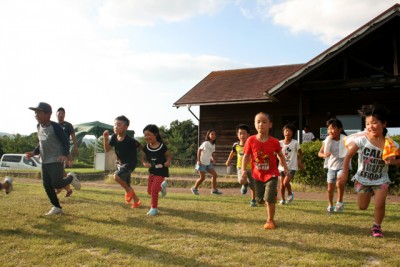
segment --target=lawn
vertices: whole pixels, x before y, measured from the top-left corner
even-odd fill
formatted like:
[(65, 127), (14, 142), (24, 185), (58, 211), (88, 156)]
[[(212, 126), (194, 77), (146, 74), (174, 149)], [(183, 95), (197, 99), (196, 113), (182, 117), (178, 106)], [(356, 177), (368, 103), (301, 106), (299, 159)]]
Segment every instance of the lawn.
[(385, 239), (373, 239), (369, 233), (373, 220), (373, 205), (366, 211), (358, 211), (354, 203), (346, 203), (346, 211), (342, 214), (328, 215), (325, 211), (326, 205), (325, 201), (296, 200), (292, 205), (277, 206), (276, 221), (278, 229), (267, 231), (262, 228), (266, 217), (265, 207), (249, 208), (247, 196), (218, 196), (169, 193), (166, 198), (160, 198), (159, 205), (160, 215), (153, 217), (146, 216), (149, 206), (150, 198), (143, 192), (138, 192), (144, 206), (134, 210), (124, 204), (122, 190), (83, 187), (82, 191), (75, 191), (71, 198), (59, 197), (66, 214), (52, 217), (43, 216), (51, 207), (41, 185), (36, 183), (22, 183), (15, 179), (15, 191), (8, 195), (0, 194), (0, 266), (266, 266), (400, 266), (400, 210), (398, 204), (388, 204), (383, 228)]

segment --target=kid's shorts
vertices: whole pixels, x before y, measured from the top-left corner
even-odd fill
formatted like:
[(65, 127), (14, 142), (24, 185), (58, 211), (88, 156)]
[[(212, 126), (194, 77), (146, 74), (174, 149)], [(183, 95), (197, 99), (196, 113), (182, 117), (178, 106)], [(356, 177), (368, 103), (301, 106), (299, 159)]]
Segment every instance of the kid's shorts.
[(255, 179), (254, 180), (255, 189), (256, 193), (256, 201), (260, 203), (261, 199), (269, 203), (276, 203), (277, 195), (277, 193), (278, 177), (273, 177), (266, 182), (262, 182)]
[[(289, 173), (292, 179), (294, 178), (296, 171), (297, 170), (289, 170)], [(285, 177), (285, 173), (282, 171), (281, 170), (280, 175), (281, 177)]]
[(368, 185), (370, 186), (364, 185), (362, 184), (355, 180), (354, 185), (355, 192), (360, 193), (372, 193), (376, 190), (388, 190), (389, 186), (389, 183), (386, 183), (378, 185)]
[(337, 177), (342, 175), (343, 171), (342, 169), (338, 170), (334, 170), (328, 169), (327, 176), (327, 183), (336, 183), (337, 179)]
[(132, 171), (128, 168), (128, 164), (124, 164), (122, 165), (117, 165), (117, 169), (114, 173), (114, 174), (127, 183), (128, 186), (132, 185), (131, 184), (131, 173)]
[(208, 172), (214, 169), (213, 165), (210, 163), (209, 165), (205, 165), (201, 164), (201, 165), (196, 164), (195, 168), (197, 171), (204, 172)]

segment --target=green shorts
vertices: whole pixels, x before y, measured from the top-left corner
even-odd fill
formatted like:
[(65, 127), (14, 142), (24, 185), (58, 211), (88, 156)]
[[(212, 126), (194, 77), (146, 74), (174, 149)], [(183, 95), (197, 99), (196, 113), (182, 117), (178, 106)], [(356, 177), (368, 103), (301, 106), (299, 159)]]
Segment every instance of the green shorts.
[(273, 177), (266, 182), (262, 182), (255, 179), (254, 180), (255, 189), (256, 195), (256, 201), (259, 203), (263, 201), (270, 203), (276, 203), (277, 193), (278, 177)]

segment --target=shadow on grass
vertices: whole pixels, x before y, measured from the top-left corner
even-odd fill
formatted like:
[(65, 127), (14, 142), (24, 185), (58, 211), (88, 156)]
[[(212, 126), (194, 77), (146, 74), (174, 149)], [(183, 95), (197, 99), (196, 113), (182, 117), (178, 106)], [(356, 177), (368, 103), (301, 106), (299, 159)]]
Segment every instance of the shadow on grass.
[[(200, 262), (192, 258), (181, 256), (171, 253), (165, 252), (147, 247), (121, 241), (96, 235), (91, 235), (79, 232), (66, 231), (58, 220), (56, 223), (49, 220), (49, 224), (38, 224), (33, 227), (47, 232), (47, 234), (32, 233), (21, 229), (16, 229), (12, 230), (2, 229), (0, 231), (0, 236), (18, 236), (25, 239), (29, 238), (47, 240), (47, 242), (58, 241), (63, 240), (68, 243), (73, 243), (85, 249), (93, 247), (106, 249), (110, 251), (116, 251), (131, 256), (135, 256), (143, 260), (160, 264), (167, 263), (180, 266), (207, 266), (211, 267), (216, 265)], [(68, 220), (63, 223), (69, 224)]]

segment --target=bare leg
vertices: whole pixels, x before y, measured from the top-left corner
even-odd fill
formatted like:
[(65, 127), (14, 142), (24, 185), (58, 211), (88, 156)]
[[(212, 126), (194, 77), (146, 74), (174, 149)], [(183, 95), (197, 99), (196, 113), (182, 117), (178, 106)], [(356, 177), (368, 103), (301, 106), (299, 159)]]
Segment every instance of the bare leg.
[(387, 190), (381, 190), (374, 190), (375, 196), (374, 195), (375, 201), (374, 218), (375, 222), (373, 223), (380, 225), (382, 222), (384, 218), (385, 214), (385, 207), (387, 194)]
[(194, 186), (195, 189), (199, 189), (198, 188), (202, 183), (205, 179), (205, 172), (203, 172), (199, 171), (200, 178), (198, 179), (197, 180)]
[[(338, 195), (337, 203), (338, 202), (343, 202), (344, 191), (345, 189), (345, 184), (339, 183), (339, 181), (337, 181), (336, 184)], [(338, 179), (339, 180), (341, 180), (339, 176)]]
[(217, 188), (217, 178), (218, 176), (215, 170), (216, 169), (212, 169), (208, 171), (212, 176), (211, 184), (212, 190), (218, 189)]
[(285, 188), (287, 189), (288, 193), (288, 195), (291, 195), (292, 193), (291, 186), (290, 182), (292, 177), (289, 175), (288, 174), (285, 178), (283, 183)]
[(333, 199), (335, 188), (335, 184), (333, 183), (328, 183), (328, 196), (329, 206), (333, 206)]
[(284, 202), (285, 199), (285, 192), (284, 179), (286, 179), (282, 176), (280, 176), (279, 179), (279, 183), (281, 198)]
[(266, 209), (267, 207), (267, 222), (272, 221), (274, 221), (275, 209), (275, 203), (271, 203), (267, 202)]

